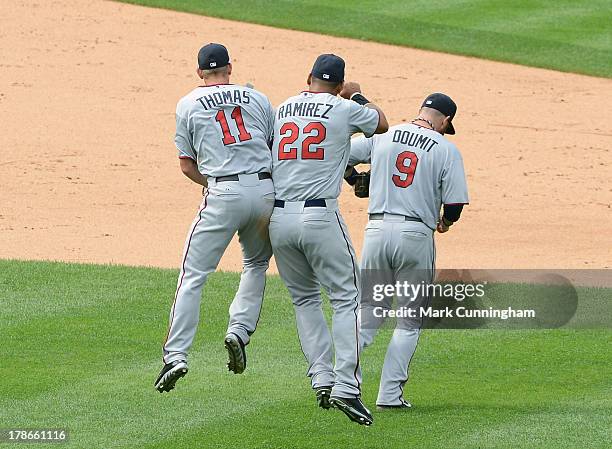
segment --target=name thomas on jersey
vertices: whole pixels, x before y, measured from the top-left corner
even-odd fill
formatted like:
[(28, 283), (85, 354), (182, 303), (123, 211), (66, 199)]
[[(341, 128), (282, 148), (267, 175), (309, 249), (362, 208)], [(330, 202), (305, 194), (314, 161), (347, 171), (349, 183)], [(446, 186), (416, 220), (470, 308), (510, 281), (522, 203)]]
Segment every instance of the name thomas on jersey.
[(236, 89), (234, 90), (229, 90), (220, 92), (216, 92), (202, 96), (196, 99), (206, 110), (219, 108), (223, 105), (230, 103), (250, 104), (250, 100), (249, 91)]

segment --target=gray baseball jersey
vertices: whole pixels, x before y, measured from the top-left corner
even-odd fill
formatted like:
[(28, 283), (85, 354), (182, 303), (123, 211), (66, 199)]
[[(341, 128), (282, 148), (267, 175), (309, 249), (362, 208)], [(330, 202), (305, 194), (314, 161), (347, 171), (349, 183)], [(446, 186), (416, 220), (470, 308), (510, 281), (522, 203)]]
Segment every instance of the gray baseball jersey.
[(371, 136), (378, 126), (379, 115), (377, 111), (360, 105), (352, 101), (326, 93), (303, 92), (299, 95), (289, 98), (277, 108), (274, 132), (273, 168), (276, 196), (279, 200), (296, 201), (319, 198), (332, 199), (339, 197), (344, 172), (350, 151), (350, 136), (360, 131)]
[(432, 130), (412, 124), (402, 124), (391, 127), (387, 133), (369, 138), (362, 137), (352, 140), (349, 164), (354, 165), (364, 162), (372, 164), (370, 183), (369, 213), (386, 213), (409, 216), (420, 218), (430, 229), (435, 229), (440, 213), (441, 204), (467, 204), (469, 201), (462, 157), (456, 146), (440, 134)]
[(274, 110), (267, 97), (254, 89), (244, 86), (228, 84), (220, 84), (196, 88), (178, 102), (176, 110), (176, 131), (175, 142), (180, 158), (190, 158), (197, 161), (200, 172), (205, 175), (215, 177), (246, 173), (271, 172), (271, 156), (268, 148), (271, 142), (274, 122)]
[[(369, 213), (379, 215), (375, 220), (372, 216), (366, 227), (361, 267), (364, 278), (375, 271), (387, 273), (393, 278), (393, 282), (406, 280), (415, 285), (432, 282), (435, 265), (435, 249), (433, 235), (440, 213), (441, 204), (469, 203), (462, 158), (456, 146), (435, 131), (412, 124), (403, 124), (391, 127), (387, 133), (369, 138), (357, 138), (352, 141), (350, 165), (365, 162), (371, 163)], [(404, 402), (404, 387), (409, 375), (409, 366), (417, 345), (420, 333), (420, 322), (407, 319), (398, 321), (386, 353), (382, 371), (377, 401), (378, 405), (401, 406)], [(368, 300), (368, 296), (365, 291), (362, 300), (360, 341), (365, 346), (371, 344), (382, 322), (374, 312), (375, 304)], [(423, 305), (429, 298), (421, 296), (414, 304)], [(420, 221), (406, 221), (405, 216), (422, 219)]]

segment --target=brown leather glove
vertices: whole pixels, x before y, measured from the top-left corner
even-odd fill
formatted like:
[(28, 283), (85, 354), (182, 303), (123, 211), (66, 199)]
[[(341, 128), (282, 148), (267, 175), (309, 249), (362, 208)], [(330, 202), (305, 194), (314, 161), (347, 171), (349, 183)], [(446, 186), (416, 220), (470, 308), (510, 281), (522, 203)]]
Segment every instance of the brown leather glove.
[(365, 198), (369, 197), (370, 172), (371, 171), (359, 173), (355, 175), (356, 181), (354, 185), (354, 192), (357, 197), (361, 198)]

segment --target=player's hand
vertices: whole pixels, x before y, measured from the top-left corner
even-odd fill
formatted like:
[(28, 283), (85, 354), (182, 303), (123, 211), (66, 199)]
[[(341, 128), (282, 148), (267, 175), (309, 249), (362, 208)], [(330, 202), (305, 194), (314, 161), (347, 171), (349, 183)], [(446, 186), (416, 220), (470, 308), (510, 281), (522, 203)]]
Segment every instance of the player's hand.
[(437, 231), (440, 233), (444, 233), (448, 231), (449, 231), (450, 227), (445, 224), (443, 219), (442, 219), (438, 222), (437, 227)]
[(361, 88), (359, 84), (355, 82), (350, 81), (346, 81), (344, 84), (342, 91), (340, 92), (340, 96), (346, 99), (350, 99), (351, 95), (355, 93), (359, 93), (361, 92)]

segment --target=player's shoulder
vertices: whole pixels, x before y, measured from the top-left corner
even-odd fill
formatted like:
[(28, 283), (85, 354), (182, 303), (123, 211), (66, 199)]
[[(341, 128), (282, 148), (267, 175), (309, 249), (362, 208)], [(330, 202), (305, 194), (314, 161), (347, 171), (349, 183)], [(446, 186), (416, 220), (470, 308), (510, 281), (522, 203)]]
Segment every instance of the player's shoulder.
[(329, 93), (323, 92), (303, 91), (298, 94), (292, 97), (293, 101), (298, 100), (317, 102), (330, 103), (336, 104), (341, 103), (344, 99), (336, 95)]
[(250, 85), (236, 85), (236, 87), (245, 92), (249, 96), (258, 100), (258, 102), (271, 104), (271, 103), (267, 95), (254, 87)]
[(227, 91), (238, 91), (244, 96), (252, 98), (258, 99), (265, 102), (269, 102), (268, 97), (262, 92), (258, 90), (252, 85), (232, 84), (222, 84), (204, 87), (214, 90)]
[(408, 143), (410, 140), (410, 136), (416, 132), (420, 133), (425, 134), (431, 137), (440, 135), (426, 128), (420, 127), (412, 123), (408, 122), (404, 122), (390, 126), (387, 132), (379, 135), (387, 139), (404, 144)]
[(279, 106), (279, 107), (290, 103), (305, 102), (312, 100), (312, 99), (316, 97), (313, 95), (309, 95), (309, 91), (304, 91), (297, 94), (289, 97), (282, 102)]
[(378, 117), (378, 113), (376, 110), (369, 108), (354, 101), (338, 96), (330, 94), (327, 94), (325, 101), (328, 105), (333, 105), (333, 112), (337, 115), (345, 116), (348, 121), (357, 114), (360, 114), (364, 112), (369, 113)]
[(352, 100), (343, 98), (343, 97), (338, 96), (334, 96), (334, 99), (335, 103), (341, 106), (347, 110), (350, 111), (358, 110), (366, 108), (367, 110), (366, 106), (360, 104)]
[(178, 100), (176, 110), (177, 114), (185, 113), (191, 108), (192, 108), (197, 100), (197, 98), (201, 95), (202, 89), (201, 87), (196, 87), (189, 92)]
[(444, 136), (440, 136), (438, 148), (437, 147), (436, 152), (444, 162), (445, 164), (449, 163), (453, 161), (458, 161), (463, 159), (461, 153), (458, 148), (456, 144)]
[(402, 122), (404, 123), (400, 123), (393, 125), (390, 126), (386, 134), (392, 133), (397, 131), (401, 132), (406, 131), (410, 131), (408, 130), (413, 129), (414, 125), (410, 123)]
[(442, 140), (444, 143), (444, 145), (447, 150), (449, 154), (449, 155), (461, 158), (461, 153), (459, 149), (455, 143), (450, 140), (445, 136), (442, 136)]

